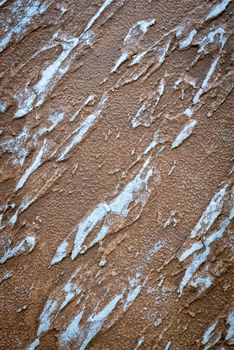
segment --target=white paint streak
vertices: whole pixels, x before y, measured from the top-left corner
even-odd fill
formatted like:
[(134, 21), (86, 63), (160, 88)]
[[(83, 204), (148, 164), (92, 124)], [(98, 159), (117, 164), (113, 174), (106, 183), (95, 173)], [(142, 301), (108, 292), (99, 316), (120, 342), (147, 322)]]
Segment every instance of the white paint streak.
[(46, 144), (46, 140), (44, 140), (44, 143), (34, 160), (30, 167), (27, 168), (22, 176), (19, 181), (15, 189), (15, 192), (22, 188), (30, 176), (41, 166), (42, 162), (42, 158), (47, 149)]
[(28, 154), (28, 149), (27, 151), (26, 143), (29, 137), (29, 131), (28, 129), (25, 125), (19, 135), (13, 138), (6, 139), (1, 142), (0, 145), (0, 149), (4, 151), (5, 152), (10, 153), (13, 155), (11, 159), (12, 159), (13, 166), (14, 165), (18, 165), (18, 164), (22, 166)]
[(206, 76), (201, 85), (201, 88), (198, 90), (193, 99), (193, 104), (196, 104), (200, 102), (200, 98), (203, 94), (209, 90), (209, 81), (211, 77), (215, 70), (219, 60), (219, 56), (215, 58), (215, 59), (212, 63), (206, 75)]
[(64, 259), (66, 257), (67, 253), (68, 246), (68, 242), (66, 240), (61, 243), (61, 244), (58, 248), (51, 262), (51, 265), (57, 264), (58, 263)]
[[(125, 220), (127, 217), (130, 210), (130, 205), (136, 204), (140, 204), (140, 208), (136, 214), (134, 221), (138, 218), (149, 196), (149, 193), (147, 189), (147, 183), (149, 179), (153, 174), (153, 170), (147, 166), (151, 158), (148, 158), (145, 162), (142, 168), (132, 181), (129, 182), (121, 193), (112, 201), (108, 203), (99, 203), (96, 208), (78, 224), (74, 245), (71, 257), (74, 259), (82, 250), (82, 246), (88, 236), (99, 223), (102, 223), (102, 226), (97, 233), (96, 239), (91, 242), (88, 248), (92, 246), (100, 240), (102, 240), (111, 230), (115, 231), (123, 227)], [(114, 226), (112, 222), (113, 215), (119, 217), (117, 223), (116, 221)]]
[(48, 299), (46, 303), (42, 312), (40, 316), (40, 321), (39, 326), (37, 332), (37, 336), (39, 337), (50, 329), (51, 323), (52, 314), (56, 311), (58, 303), (57, 300)]
[(227, 188), (227, 185), (224, 185), (213, 197), (210, 202), (208, 206), (202, 215), (200, 219), (194, 228), (191, 233), (191, 238), (195, 238), (198, 234), (207, 232), (213, 224), (220, 214), (223, 207), (224, 201), (225, 196)]
[(220, 3), (219, 3), (213, 7), (211, 11), (209, 13), (206, 18), (206, 20), (209, 20), (214, 18), (218, 16), (223, 12), (224, 12), (226, 8), (229, 4), (232, 1), (230, 0), (224, 0)]
[(52, 115), (49, 117), (50, 123), (51, 121), (51, 126), (47, 128), (48, 127), (46, 127), (39, 129), (38, 134), (40, 136), (47, 132), (51, 132), (57, 125), (60, 121), (62, 121), (64, 117), (64, 113), (56, 113)]
[(197, 33), (197, 30), (195, 29), (193, 29), (188, 35), (186, 38), (182, 39), (179, 43), (179, 47), (182, 49), (187, 48), (191, 43), (194, 37)]
[(68, 145), (62, 152), (58, 158), (58, 161), (63, 161), (67, 155), (76, 145), (82, 141), (89, 130), (94, 124), (96, 120), (101, 114), (103, 110), (106, 106), (107, 100), (108, 102), (108, 97), (104, 94), (101, 99), (101, 100), (98, 105), (96, 110), (87, 117), (86, 118), (78, 128), (73, 131), (73, 136), (70, 143)]
[(18, 245), (12, 248), (9, 248), (0, 259), (0, 264), (2, 264), (6, 262), (8, 260), (24, 253), (30, 253), (34, 248), (36, 244), (36, 240), (35, 237), (31, 236), (27, 236), (29, 237), (24, 238)]
[(192, 133), (193, 129), (197, 123), (197, 121), (196, 120), (192, 120), (188, 123), (187, 123), (176, 137), (172, 144), (172, 148), (175, 148), (182, 144), (186, 138), (187, 139)]
[[(131, 53), (131, 52), (142, 39), (143, 37), (151, 26), (155, 24), (155, 20), (153, 19), (147, 19), (149, 20), (145, 20), (139, 21), (135, 24), (133, 26), (129, 31), (123, 42), (123, 49), (121, 55), (115, 64), (111, 71), (112, 73), (116, 71), (121, 65), (123, 63), (130, 57)], [(139, 63), (139, 56), (137, 60)]]
[[(3, 37), (0, 42), (0, 52), (2, 52), (8, 45), (14, 36), (18, 38), (23, 35), (24, 31), (31, 22), (31, 21), (35, 16), (43, 14), (47, 9), (48, 5), (41, 5), (39, 1), (25, 1), (19, 0), (12, 4), (10, 9), (11, 13), (9, 17), (6, 21), (6, 24), (2, 32), (7, 34)], [(11, 21), (13, 25), (11, 29), (10, 27)]]
[(229, 329), (228, 327), (227, 333), (225, 337), (225, 340), (228, 341), (229, 344), (234, 345), (234, 312), (230, 312), (230, 314), (228, 316), (227, 322), (229, 325)]
[(203, 346), (204, 345), (208, 343), (210, 338), (212, 335), (212, 334), (216, 327), (217, 323), (218, 322), (215, 322), (211, 324), (207, 329), (203, 335), (202, 342)]

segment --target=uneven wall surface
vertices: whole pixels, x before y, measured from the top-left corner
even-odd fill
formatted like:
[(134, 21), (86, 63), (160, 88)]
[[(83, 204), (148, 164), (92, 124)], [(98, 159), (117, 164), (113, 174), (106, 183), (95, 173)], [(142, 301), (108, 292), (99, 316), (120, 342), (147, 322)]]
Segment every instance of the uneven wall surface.
[(231, 0), (208, 1), (194, 0), (57, 0), (1, 0), (0, 5), (0, 121), (1, 125), (0, 144), (1, 157), (0, 176), (1, 235), (0, 242), (0, 348), (6, 350), (116, 350), (157, 349), (161, 350), (234, 349), (234, 240), (232, 219), (234, 215), (233, 160), (233, 83), (233, 4)]

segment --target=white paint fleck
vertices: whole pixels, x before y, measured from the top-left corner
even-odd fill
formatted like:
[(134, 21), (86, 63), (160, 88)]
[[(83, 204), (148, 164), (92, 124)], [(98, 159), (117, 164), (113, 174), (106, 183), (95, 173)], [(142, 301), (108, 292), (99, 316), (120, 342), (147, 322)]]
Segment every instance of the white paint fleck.
[(214, 18), (218, 16), (223, 12), (224, 12), (226, 8), (229, 4), (232, 1), (230, 0), (223, 0), (222, 2), (215, 5), (209, 13), (206, 18), (206, 20), (209, 20)]
[(220, 214), (223, 207), (224, 201), (225, 196), (227, 188), (227, 185), (224, 185), (213, 197), (210, 202), (208, 206), (205, 210), (200, 219), (194, 228), (191, 233), (191, 238), (195, 238), (198, 234), (207, 232), (213, 224)]
[(196, 120), (192, 120), (188, 123), (187, 123), (176, 137), (172, 144), (171, 148), (175, 148), (182, 144), (184, 141), (186, 139), (191, 135), (194, 127), (197, 123), (197, 121)]
[(74, 318), (66, 329), (66, 330), (62, 332), (62, 333), (59, 337), (59, 342), (61, 346), (65, 346), (69, 344), (72, 341), (79, 337), (81, 331), (79, 325), (83, 315), (83, 310)]
[(11, 157), (13, 165), (18, 165), (18, 164), (22, 166), (28, 154), (28, 150), (26, 144), (27, 141), (29, 137), (29, 131), (28, 129), (25, 125), (22, 130), (19, 134), (19, 135), (13, 138), (9, 138), (4, 140), (0, 143), (0, 149), (4, 151), (5, 152), (12, 154), (12, 157)]
[(211, 251), (210, 246), (214, 241), (222, 237), (227, 227), (228, 227), (232, 220), (234, 216), (234, 207), (232, 207), (229, 216), (224, 219), (221, 221), (219, 230), (215, 231), (208, 237), (203, 241), (204, 248), (203, 252), (197, 255), (197, 254), (194, 255), (192, 261), (187, 268), (184, 275), (179, 287), (179, 294), (181, 297), (184, 288), (192, 278), (194, 273), (195, 273), (200, 266), (205, 262)]
[(49, 330), (51, 325), (51, 318), (53, 314), (56, 310), (58, 304), (57, 300), (49, 299), (46, 303), (42, 312), (40, 316), (40, 321), (39, 326), (37, 332), (37, 336), (40, 337), (41, 335)]
[(35, 350), (40, 344), (40, 343), (39, 339), (35, 339), (27, 349), (28, 350)]
[(191, 283), (192, 286), (196, 288), (199, 288), (197, 287), (202, 286), (202, 291), (203, 291), (209, 288), (212, 284), (212, 280), (213, 280), (211, 276), (207, 276), (209, 277), (198, 277), (193, 281)]
[(134, 350), (138, 350), (140, 347), (144, 342), (144, 336), (142, 336), (138, 341), (136, 346)]
[(193, 99), (193, 104), (196, 104), (200, 102), (200, 98), (203, 94), (209, 90), (209, 81), (216, 68), (217, 65), (220, 57), (219, 56), (215, 58), (210, 67), (207, 73), (205, 78), (202, 83), (200, 88), (195, 95)]
[(36, 240), (35, 237), (31, 236), (28, 236), (19, 242), (19, 244), (12, 248), (9, 248), (0, 259), (0, 264), (2, 264), (6, 262), (8, 260), (24, 253), (30, 253), (34, 248), (36, 244)]
[(101, 99), (98, 105), (96, 110), (87, 117), (86, 118), (78, 128), (74, 130), (72, 134), (73, 136), (70, 143), (68, 145), (62, 152), (58, 158), (58, 161), (63, 161), (67, 155), (76, 145), (82, 141), (89, 130), (93, 125), (96, 120), (101, 114), (103, 110), (106, 106), (108, 99), (107, 95), (104, 94)]
[(227, 38), (225, 30), (222, 28), (218, 28), (213, 31), (210, 32), (206, 37), (201, 40), (199, 44), (199, 48), (198, 53), (203, 52), (207, 44), (213, 43), (217, 36), (219, 36), (219, 41), (221, 45), (221, 48), (223, 48), (227, 40)]
[(117, 294), (101, 311), (95, 314), (91, 314), (88, 318), (89, 327), (87, 333), (86, 337), (83, 342), (80, 348), (80, 350), (84, 350), (90, 342), (100, 330), (110, 314), (112, 313), (118, 303), (122, 298), (122, 294)]
[(67, 255), (68, 243), (65, 239), (60, 245), (56, 251), (56, 252), (51, 262), (51, 265), (57, 264), (58, 263), (64, 259)]
[(103, 4), (99, 9), (96, 14), (92, 17), (86, 26), (84, 30), (84, 32), (86, 32), (90, 29), (97, 19), (113, 1), (114, 0), (105, 0)]
[(210, 338), (212, 335), (212, 334), (216, 327), (217, 323), (218, 322), (215, 322), (213, 323), (208, 327), (203, 335), (202, 342), (203, 346), (204, 345), (208, 343)]
[(197, 242), (195, 243), (189, 248), (180, 255), (179, 260), (181, 262), (183, 262), (185, 260), (192, 254), (196, 251), (202, 248), (203, 246), (204, 245), (200, 242)]
[(187, 48), (191, 43), (194, 37), (197, 33), (197, 30), (195, 29), (193, 29), (188, 35), (186, 38), (182, 39), (179, 43), (179, 47), (182, 49)]
[(4, 113), (7, 109), (7, 105), (6, 102), (1, 102), (0, 100), (0, 113)]
[(141, 125), (146, 125), (144, 126), (150, 125), (151, 119), (155, 113), (155, 110), (165, 90), (165, 82), (162, 78), (156, 86), (153, 92), (147, 96), (147, 97), (143, 102), (137, 112), (134, 118), (132, 119), (131, 124), (133, 128), (135, 128)]
[(3, 281), (8, 279), (12, 277), (14, 275), (10, 272), (6, 272), (0, 275), (0, 283), (3, 282)]
[(32, 164), (27, 168), (22, 176), (19, 181), (15, 189), (15, 192), (22, 188), (28, 179), (32, 174), (34, 172), (41, 166), (42, 162), (42, 158), (44, 154), (47, 150), (46, 144), (46, 140), (45, 139), (43, 145), (38, 153), (35, 158)]
[(169, 350), (171, 346), (171, 341), (169, 341), (166, 346), (165, 349), (165, 350)]
[[(151, 26), (155, 24), (155, 19), (147, 19), (149, 20), (145, 20), (139, 21), (135, 24), (130, 29), (124, 40), (123, 45), (123, 49), (121, 55), (115, 64), (111, 71), (112, 73), (116, 71), (121, 65), (123, 63), (130, 57), (131, 52), (141, 40)], [(137, 60), (137, 64), (141, 58), (136, 58), (135, 56), (135, 64)], [(130, 64), (133, 65), (133, 63)]]
[(87, 97), (87, 98), (80, 108), (74, 113), (70, 119), (71, 122), (75, 121), (77, 118), (77, 117), (83, 108), (89, 104), (89, 103), (94, 101), (95, 97), (95, 95), (91, 95)]
[[(78, 224), (73, 248), (71, 256), (73, 260), (78, 254), (82, 252), (82, 246), (88, 236), (99, 223), (102, 223), (102, 226), (97, 233), (96, 238), (91, 242), (87, 248), (91, 247), (100, 240), (102, 240), (111, 230), (115, 231), (119, 229), (124, 225), (125, 219), (128, 215), (130, 208), (133, 203), (140, 205), (140, 208), (136, 214), (135, 221), (139, 216), (149, 196), (149, 193), (147, 189), (147, 183), (149, 179), (153, 174), (153, 170), (148, 165), (150, 158), (148, 158), (143, 165), (143, 167), (133, 180), (128, 183), (115, 199), (108, 203), (101, 203), (97, 205), (97, 207)], [(119, 217), (114, 226), (112, 220), (113, 216)]]
[(40, 136), (47, 132), (51, 132), (57, 125), (60, 121), (62, 121), (64, 117), (64, 113), (56, 113), (52, 115), (49, 117), (50, 123), (51, 121), (51, 126), (47, 128), (48, 127), (46, 127), (39, 129), (38, 134)]
[(234, 345), (234, 312), (230, 312), (227, 319), (227, 323), (229, 324), (229, 329), (228, 327), (227, 333), (225, 337), (225, 340), (228, 341), (229, 344)]

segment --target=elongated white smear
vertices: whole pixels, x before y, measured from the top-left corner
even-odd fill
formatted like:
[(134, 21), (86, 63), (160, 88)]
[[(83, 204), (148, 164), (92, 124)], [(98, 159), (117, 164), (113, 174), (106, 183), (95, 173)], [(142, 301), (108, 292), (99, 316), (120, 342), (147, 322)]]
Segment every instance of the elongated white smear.
[(83, 108), (91, 102), (94, 101), (95, 97), (95, 95), (92, 95), (88, 96), (88, 97), (80, 108), (74, 113), (70, 119), (71, 122), (77, 119), (77, 117)]
[(155, 112), (155, 110), (165, 90), (165, 83), (164, 79), (161, 79), (153, 92), (147, 96), (147, 97), (143, 102), (141, 106), (134, 117), (131, 122), (132, 127), (135, 128), (139, 126), (140, 125), (150, 125), (151, 119), (153, 116)]
[(230, 312), (227, 319), (227, 323), (229, 326), (229, 327), (226, 334), (225, 339), (225, 340), (229, 342), (229, 344), (234, 345), (234, 312)]
[[(40, 1), (37, 0), (33, 1), (26, 1), (18, 0), (10, 7), (11, 15), (7, 19), (5, 28), (3, 26), (3, 33), (6, 33), (4, 37), (0, 41), (0, 53), (6, 48), (13, 37), (19, 38), (24, 32), (27, 27), (31, 22), (31, 21), (35, 16), (43, 14), (47, 10), (48, 6), (47, 4), (41, 5)], [(16, 23), (15, 25), (11, 27), (11, 24), (13, 24)], [(12, 14), (18, 14), (15, 16)]]
[(215, 322), (211, 324), (207, 329), (203, 335), (202, 342), (203, 346), (204, 345), (208, 343), (211, 336), (217, 325), (217, 322)]
[(179, 43), (179, 47), (182, 49), (187, 48), (191, 43), (194, 37), (197, 33), (197, 30), (195, 29), (193, 29), (188, 35), (186, 38), (182, 39)]
[(192, 254), (196, 251), (202, 248), (203, 246), (204, 245), (200, 242), (196, 242), (198, 243), (195, 243), (188, 249), (183, 253), (180, 255), (179, 260), (181, 262), (183, 262), (185, 260)]
[(39, 339), (35, 339), (30, 345), (27, 349), (28, 350), (35, 350), (40, 344), (40, 340)]
[(26, 170), (20, 179), (15, 189), (15, 191), (17, 191), (22, 188), (28, 179), (32, 174), (34, 172), (39, 168), (42, 163), (42, 158), (47, 149), (46, 145), (46, 141), (44, 141), (44, 143), (34, 160), (30, 167), (26, 169)]
[(120, 300), (122, 299), (123, 295), (121, 294), (117, 294), (101, 311), (95, 314), (90, 315), (88, 319), (89, 326), (85, 340), (82, 343), (80, 350), (84, 350), (90, 342), (100, 330), (105, 322), (109, 316), (113, 311)]
[(138, 341), (136, 347), (135, 346), (134, 350), (138, 350), (140, 347), (144, 342), (144, 336), (142, 336)]
[(18, 245), (12, 248), (9, 248), (0, 259), (0, 264), (2, 264), (6, 262), (8, 260), (24, 253), (30, 253), (34, 248), (36, 244), (36, 240), (35, 237), (31, 236), (27, 236), (29, 237), (24, 238)]
[(221, 222), (219, 230), (215, 231), (208, 237), (204, 240), (204, 244), (203, 244), (205, 248), (203, 252), (199, 254), (195, 254), (193, 257), (192, 261), (187, 268), (180, 284), (179, 289), (179, 294), (181, 297), (184, 288), (192, 278), (194, 273), (196, 272), (201, 265), (205, 262), (211, 251), (210, 246), (214, 241), (222, 237), (227, 227), (228, 227), (232, 220), (234, 216), (234, 207), (232, 207), (229, 216), (226, 218)]
[(120, 56), (113, 67), (111, 71), (112, 73), (116, 71), (130, 56), (131, 52), (137, 44), (141, 41), (143, 37), (151, 26), (155, 24), (155, 19), (147, 19), (149, 20), (145, 20), (139, 21), (135, 24), (130, 29), (123, 42), (123, 47), (122, 52)]
[(29, 129), (25, 126), (24, 126), (21, 132), (16, 137), (8, 138), (4, 140), (0, 143), (0, 149), (4, 152), (6, 152), (12, 154), (11, 158), (13, 165), (18, 165), (22, 166), (28, 154), (27, 141), (29, 137)]
[(50, 329), (52, 318), (53, 313), (56, 311), (58, 303), (57, 300), (49, 299), (46, 303), (42, 312), (39, 319), (40, 319), (39, 328), (38, 326), (37, 335), (39, 337)]
[(196, 120), (192, 120), (188, 123), (187, 123), (176, 137), (172, 144), (172, 148), (175, 148), (182, 144), (184, 140), (188, 138), (192, 133), (194, 127), (197, 123), (197, 121)]
[(165, 349), (165, 350), (169, 350), (171, 346), (171, 341), (169, 341), (166, 346)]
[(213, 7), (211, 11), (209, 13), (206, 18), (206, 20), (212, 19), (218, 16), (223, 12), (224, 12), (226, 8), (229, 4), (232, 1), (230, 0), (224, 0), (220, 3), (219, 3)]
[(68, 242), (66, 240), (61, 243), (61, 244), (58, 248), (51, 262), (51, 265), (57, 264), (58, 263), (64, 259), (66, 257), (67, 253), (68, 246)]
[(224, 185), (213, 197), (210, 202), (208, 206), (205, 210), (200, 219), (192, 231), (190, 236), (191, 238), (195, 238), (198, 234), (207, 232), (209, 229), (213, 224), (220, 214), (222, 210), (224, 202), (224, 200), (227, 188), (227, 185)]
[[(147, 189), (147, 184), (148, 180), (153, 174), (153, 170), (149, 168), (145, 171), (148, 166), (149, 159), (147, 159), (142, 168), (132, 181), (130, 181), (119, 195), (112, 201), (108, 203), (99, 203), (96, 208), (78, 224), (72, 254), (71, 256), (73, 260), (82, 250), (82, 247), (86, 239), (92, 231), (98, 224), (102, 223), (101, 227), (97, 233), (95, 238), (87, 248), (91, 247), (100, 240), (101, 240), (111, 231), (120, 229), (124, 224), (130, 210), (130, 205), (134, 204), (141, 204), (134, 220), (138, 218), (149, 196)], [(114, 215), (118, 221), (113, 225), (112, 219)]]
[(62, 152), (58, 158), (58, 162), (64, 160), (67, 155), (76, 145), (82, 141), (89, 130), (93, 125), (96, 120), (101, 114), (106, 105), (107, 100), (108, 102), (108, 96), (104, 95), (98, 105), (96, 110), (86, 118), (78, 128), (73, 132), (73, 136), (70, 143), (68, 145)]
[(49, 117), (50, 123), (51, 121), (51, 126), (47, 128), (48, 127), (46, 127), (39, 129), (38, 134), (40, 136), (47, 132), (51, 132), (57, 125), (60, 121), (62, 121), (64, 117), (64, 113), (56, 113), (52, 115)]
[(86, 32), (90, 29), (97, 19), (113, 1), (114, 0), (105, 0), (103, 4), (97, 12), (90, 20), (84, 30), (84, 32)]
[(71, 322), (64, 332), (63, 331), (59, 338), (59, 342), (61, 346), (65, 346), (71, 342), (79, 337), (81, 331), (79, 325), (83, 315), (83, 311), (81, 311)]
[(200, 102), (200, 98), (204, 93), (208, 91), (209, 87), (209, 81), (215, 70), (219, 60), (219, 55), (212, 63), (206, 75), (206, 76), (201, 85), (201, 88), (198, 90), (193, 99), (193, 104), (196, 104)]

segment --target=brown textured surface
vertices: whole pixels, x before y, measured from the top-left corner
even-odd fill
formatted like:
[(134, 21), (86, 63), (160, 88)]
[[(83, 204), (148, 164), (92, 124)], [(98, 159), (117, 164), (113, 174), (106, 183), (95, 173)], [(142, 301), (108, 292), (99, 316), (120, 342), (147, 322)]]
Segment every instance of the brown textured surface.
[[(233, 3), (228, 1), (132, 1), (59, 1), (0, 1), (0, 50), (1, 170), (0, 174), (1, 192), (0, 289), (1, 293), (0, 328), (0, 348), (6, 350), (22, 350), (82, 349), (97, 350), (156, 349), (163, 350), (230, 349), (234, 347), (233, 208), (233, 79)], [(60, 261), (53, 260), (57, 250), (64, 241), (68, 248)], [(84, 226), (87, 234), (79, 246), (75, 242), (81, 239)], [(116, 65), (121, 55), (125, 55), (123, 63)]]

